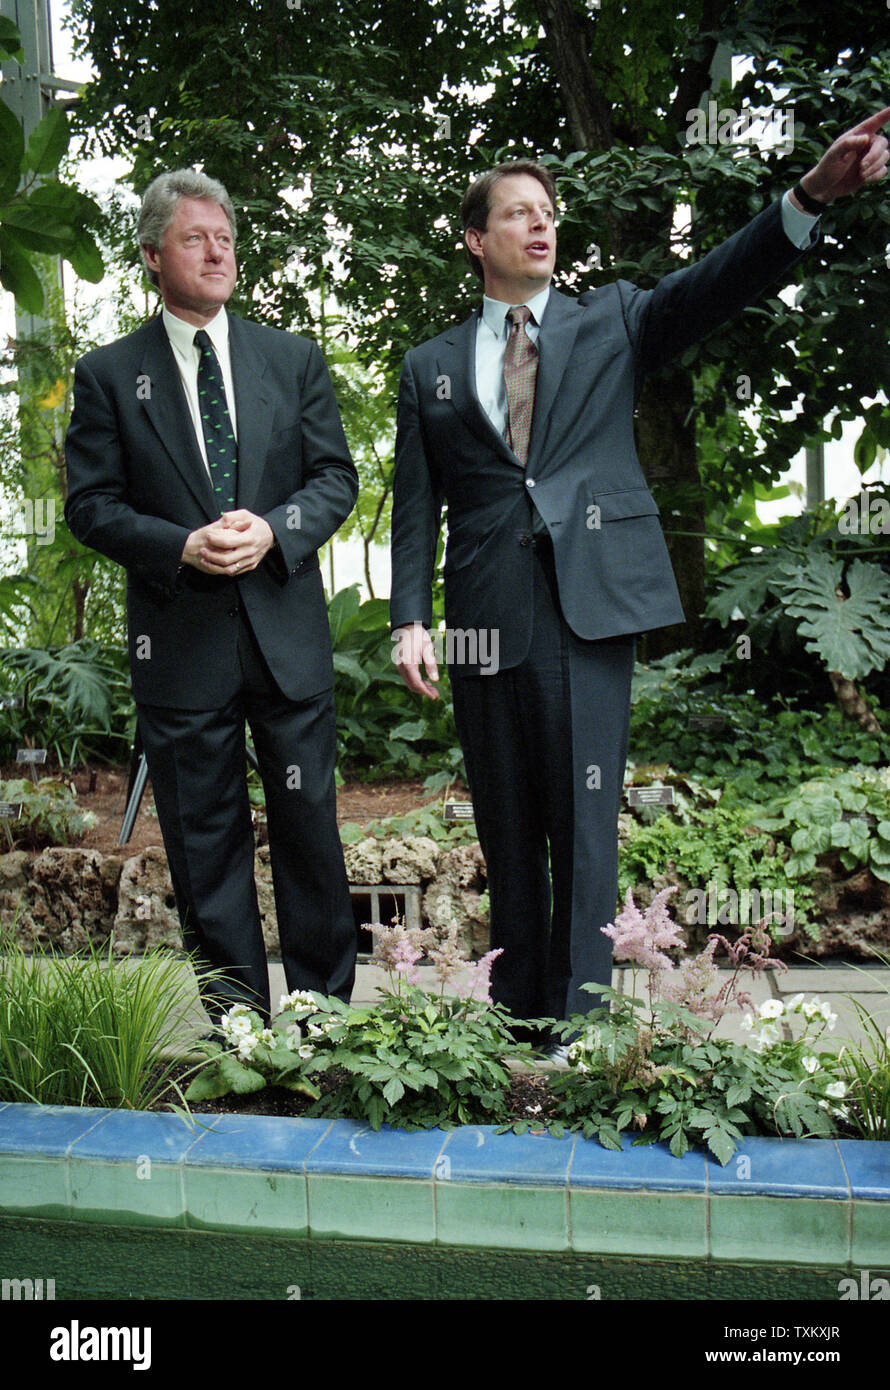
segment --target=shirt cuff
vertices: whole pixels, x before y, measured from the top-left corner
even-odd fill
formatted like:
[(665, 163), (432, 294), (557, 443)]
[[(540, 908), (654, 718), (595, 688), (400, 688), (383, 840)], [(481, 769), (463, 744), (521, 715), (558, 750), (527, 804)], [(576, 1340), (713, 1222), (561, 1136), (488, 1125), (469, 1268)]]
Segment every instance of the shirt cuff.
[(786, 190), (781, 203), (781, 214), (783, 228), (790, 241), (800, 249), (804, 249), (811, 244), (813, 228), (820, 218), (802, 211), (795, 207), (790, 200), (790, 193)]

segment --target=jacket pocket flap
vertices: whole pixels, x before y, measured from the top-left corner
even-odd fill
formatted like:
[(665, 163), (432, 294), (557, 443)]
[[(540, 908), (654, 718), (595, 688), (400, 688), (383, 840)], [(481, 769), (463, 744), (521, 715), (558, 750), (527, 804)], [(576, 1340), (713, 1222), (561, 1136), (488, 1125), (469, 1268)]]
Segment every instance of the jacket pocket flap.
[(660, 514), (657, 504), (647, 488), (636, 488), (607, 493), (596, 494), (593, 501), (599, 510), (600, 521), (609, 521)]

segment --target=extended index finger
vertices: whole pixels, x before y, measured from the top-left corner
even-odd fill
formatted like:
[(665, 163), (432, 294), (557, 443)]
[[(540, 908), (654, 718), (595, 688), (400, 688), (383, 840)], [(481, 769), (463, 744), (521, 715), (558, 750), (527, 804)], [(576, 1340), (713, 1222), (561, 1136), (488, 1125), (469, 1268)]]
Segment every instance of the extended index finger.
[(849, 135), (874, 134), (890, 121), (890, 105), (879, 112), (872, 115), (848, 132)]

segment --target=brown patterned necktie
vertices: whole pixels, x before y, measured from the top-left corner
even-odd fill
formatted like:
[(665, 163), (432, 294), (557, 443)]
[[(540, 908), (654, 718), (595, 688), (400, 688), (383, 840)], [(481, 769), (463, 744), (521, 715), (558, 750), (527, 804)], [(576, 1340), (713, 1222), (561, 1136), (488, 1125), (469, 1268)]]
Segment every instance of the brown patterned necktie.
[(531, 309), (523, 305), (508, 309), (506, 316), (511, 325), (504, 361), (504, 377), (508, 409), (508, 417), (505, 432), (505, 439), (523, 466), (527, 463), (538, 361), (537, 349), (527, 334), (525, 326), (531, 317)]

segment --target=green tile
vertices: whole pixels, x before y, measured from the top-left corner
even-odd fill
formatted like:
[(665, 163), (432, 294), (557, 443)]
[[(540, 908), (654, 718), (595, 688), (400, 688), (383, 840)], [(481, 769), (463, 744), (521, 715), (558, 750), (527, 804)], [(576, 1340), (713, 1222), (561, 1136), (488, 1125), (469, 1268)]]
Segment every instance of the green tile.
[(711, 1197), (710, 1202), (710, 1251), (712, 1259), (739, 1259), (752, 1261), (832, 1265), (846, 1265), (849, 1259), (850, 1203), (842, 1201), (781, 1197)]
[(885, 1201), (872, 1201), (858, 1199), (853, 1201), (852, 1234), (852, 1263), (857, 1266), (872, 1264), (890, 1268), (890, 1205)]
[(185, 1225), (185, 1207), (182, 1170), (180, 1166), (153, 1162), (147, 1167), (139, 1162), (106, 1162), (94, 1159), (72, 1160), (70, 1166), (71, 1214), (77, 1219), (122, 1225)]
[(569, 1250), (567, 1222), (567, 1189), (560, 1187), (533, 1187), (516, 1184), (497, 1186), (475, 1183), (438, 1183), (436, 1189), (436, 1231), (438, 1244), (528, 1250)]
[(243, 1232), (278, 1232), (304, 1236), (308, 1234), (308, 1216), (304, 1174), (266, 1171), (258, 1172), (187, 1165), (185, 1170), (187, 1226), (206, 1230), (221, 1229)]
[(434, 1241), (435, 1231), (432, 1183), (410, 1180), (353, 1177), (325, 1174), (308, 1174), (309, 1229), (311, 1237), (430, 1242)]
[(707, 1203), (704, 1196), (682, 1193), (661, 1194), (632, 1191), (601, 1191), (572, 1189), (570, 1199), (570, 1226), (572, 1249), (581, 1252), (674, 1256), (706, 1258), (708, 1249), (707, 1226)]
[(67, 1161), (64, 1156), (46, 1159), (25, 1157), (17, 1155), (1, 1155), (0, 1160), (0, 1208), (8, 1212), (47, 1218), (70, 1216), (67, 1178)]

